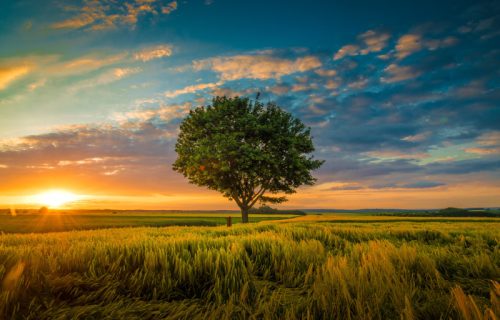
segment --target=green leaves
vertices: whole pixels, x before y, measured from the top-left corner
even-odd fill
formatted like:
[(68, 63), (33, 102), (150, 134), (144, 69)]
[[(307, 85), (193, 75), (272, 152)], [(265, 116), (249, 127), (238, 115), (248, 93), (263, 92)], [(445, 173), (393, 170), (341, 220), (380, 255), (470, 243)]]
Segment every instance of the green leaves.
[(258, 201), (276, 203), (286, 201), (285, 197), (272, 197), (264, 194), (293, 193), (296, 188), (305, 184), (312, 185), (315, 181), (310, 172), (320, 167), (323, 162), (308, 155), (314, 151), (314, 147), (309, 129), (299, 120), (272, 103), (265, 105), (258, 101), (252, 101), (247, 98), (236, 98), (216, 97), (210, 106), (196, 108), (185, 118), (180, 127), (180, 132), (175, 150), (179, 156), (173, 165), (173, 169), (183, 174), (191, 183), (221, 192), (224, 196), (235, 200), (242, 210), (247, 210)]

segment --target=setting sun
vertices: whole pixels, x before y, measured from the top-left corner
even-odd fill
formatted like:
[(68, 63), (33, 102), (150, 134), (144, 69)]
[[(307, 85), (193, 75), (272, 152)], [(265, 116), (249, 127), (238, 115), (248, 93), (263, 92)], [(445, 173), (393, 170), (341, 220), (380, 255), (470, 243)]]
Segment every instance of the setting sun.
[(77, 200), (81, 197), (70, 192), (62, 190), (51, 190), (34, 196), (34, 200), (38, 203), (51, 207), (59, 207), (68, 203)]

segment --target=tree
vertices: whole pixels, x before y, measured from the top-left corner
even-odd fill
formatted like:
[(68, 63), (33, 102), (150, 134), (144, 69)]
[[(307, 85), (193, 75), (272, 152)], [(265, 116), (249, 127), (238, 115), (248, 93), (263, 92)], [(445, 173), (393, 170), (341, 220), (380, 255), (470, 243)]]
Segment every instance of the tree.
[(273, 103), (264, 104), (258, 101), (237, 97), (233, 98), (215, 97), (210, 105), (193, 109), (180, 125), (180, 131), (175, 148), (178, 156), (172, 168), (186, 177), (191, 183), (221, 192), (225, 197), (235, 201), (241, 210), (243, 223), (248, 222), (248, 211), (256, 203), (280, 203), (286, 201), (286, 197), (277, 194), (292, 194), (300, 185), (312, 185), (317, 180), (311, 176), (311, 171), (320, 167), (324, 161), (315, 160), (311, 154), (314, 150), (310, 129), (299, 120)]
[(44, 206), (43, 206), (39, 209), (39, 213), (42, 214), (48, 214), (49, 212), (49, 211), (48, 207)]

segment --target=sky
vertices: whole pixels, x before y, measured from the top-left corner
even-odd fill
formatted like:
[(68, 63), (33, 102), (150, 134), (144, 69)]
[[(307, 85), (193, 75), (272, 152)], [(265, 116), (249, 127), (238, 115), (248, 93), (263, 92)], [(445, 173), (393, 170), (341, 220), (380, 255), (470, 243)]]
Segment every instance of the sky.
[(237, 209), (236, 205), (215, 192), (189, 184), (185, 178), (170, 168), (176, 157), (174, 147), (180, 123), (190, 109), (209, 104), (215, 95), (255, 97), (259, 91), (262, 102), (273, 101), (311, 127), (316, 149), (314, 156), (326, 162), (315, 174), (317, 185), (299, 188), (280, 208), (391, 208), (500, 207), (500, 1), (332, 1), (138, 0), (68, 0), (0, 0), (0, 207), (26, 207), (39, 205), (33, 196), (51, 190), (64, 190), (79, 196), (67, 206), (83, 208), (152, 209)]

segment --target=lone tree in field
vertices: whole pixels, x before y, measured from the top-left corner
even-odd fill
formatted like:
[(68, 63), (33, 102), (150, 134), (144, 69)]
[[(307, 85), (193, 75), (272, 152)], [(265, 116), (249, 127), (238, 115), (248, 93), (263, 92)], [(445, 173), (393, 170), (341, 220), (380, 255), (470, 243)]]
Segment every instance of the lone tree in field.
[(241, 210), (243, 223), (248, 222), (248, 211), (256, 203), (280, 203), (286, 201), (285, 197), (276, 194), (294, 194), (296, 188), (302, 185), (312, 185), (317, 180), (311, 176), (311, 171), (320, 167), (323, 161), (316, 160), (310, 155), (314, 150), (310, 129), (299, 120), (273, 103), (264, 104), (260, 102), (238, 97), (233, 98), (215, 97), (210, 105), (193, 109), (180, 125), (180, 133), (175, 147), (178, 157), (173, 165), (173, 169), (183, 174), (191, 183), (221, 192), (226, 197), (235, 201)]

